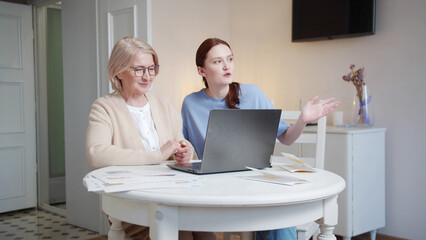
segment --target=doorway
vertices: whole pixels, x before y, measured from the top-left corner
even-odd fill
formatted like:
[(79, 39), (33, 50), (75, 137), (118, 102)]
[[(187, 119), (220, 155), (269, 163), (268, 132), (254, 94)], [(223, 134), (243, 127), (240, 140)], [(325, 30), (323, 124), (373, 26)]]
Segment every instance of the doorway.
[(61, 6), (60, 2), (51, 1), (38, 5), (34, 5), (33, 9), (35, 34), (36, 74), (37, 101), (38, 105), (37, 117), (38, 149), (38, 206), (43, 209), (66, 217), (65, 164), (64, 123), (63, 69), (62, 62), (62, 41)]

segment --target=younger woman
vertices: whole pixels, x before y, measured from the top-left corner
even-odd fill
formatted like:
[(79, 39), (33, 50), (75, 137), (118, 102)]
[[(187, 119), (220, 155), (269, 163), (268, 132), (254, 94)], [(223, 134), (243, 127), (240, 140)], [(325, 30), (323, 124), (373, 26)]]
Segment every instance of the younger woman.
[[(201, 160), (203, 156), (204, 144), (209, 115), (211, 109), (270, 109), (274, 108), (271, 102), (257, 86), (250, 84), (240, 84), (233, 81), (234, 65), (234, 56), (228, 43), (218, 38), (208, 38), (199, 47), (196, 54), (196, 63), (198, 72), (203, 78), (205, 88), (188, 95), (184, 100), (182, 108), (183, 129), (183, 133), (185, 137), (194, 147), (197, 154)], [(324, 116), (330, 113), (337, 107), (338, 103), (332, 98), (326, 100), (319, 103), (318, 97), (314, 97), (302, 108), (300, 116), (296, 123), (291, 126), (281, 120), (278, 128), (277, 137), (280, 142), (287, 145), (291, 144), (299, 137), (307, 123), (315, 121)], [(257, 240), (270, 239), (296, 239), (296, 232), (295, 227), (290, 228), (257, 232), (256, 237)]]

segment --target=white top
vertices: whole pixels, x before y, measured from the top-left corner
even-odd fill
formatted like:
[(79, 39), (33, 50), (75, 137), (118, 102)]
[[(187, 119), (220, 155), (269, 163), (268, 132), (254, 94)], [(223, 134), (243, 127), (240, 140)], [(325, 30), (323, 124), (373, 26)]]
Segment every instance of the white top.
[(146, 151), (155, 151), (160, 149), (159, 143), (159, 139), (158, 134), (155, 128), (154, 122), (151, 114), (149, 102), (145, 106), (140, 108), (127, 105), (131, 115), (134, 120), (140, 136), (143, 143)]

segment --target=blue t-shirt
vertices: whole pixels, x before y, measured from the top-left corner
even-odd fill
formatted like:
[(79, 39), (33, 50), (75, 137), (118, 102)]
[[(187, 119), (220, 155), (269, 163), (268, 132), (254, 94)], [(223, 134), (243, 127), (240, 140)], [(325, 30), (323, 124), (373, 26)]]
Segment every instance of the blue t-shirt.
[[(192, 93), (185, 97), (182, 108), (183, 132), (184, 136), (194, 147), (197, 154), (200, 159), (203, 157), (204, 145), (210, 110), (213, 109), (228, 109), (224, 98), (217, 99), (211, 97), (206, 94), (205, 89), (200, 90), (200, 91)], [(275, 109), (272, 103), (266, 96), (256, 85), (250, 84), (240, 84), (241, 91), (240, 98), (240, 104), (236, 106), (240, 109)], [(277, 135), (278, 136), (285, 132), (289, 126), (288, 124), (281, 120), (279, 124)]]
[[(228, 108), (224, 99), (217, 99), (210, 97), (206, 93), (204, 88), (185, 97), (182, 107), (183, 133), (185, 138), (192, 143), (199, 158), (202, 159), (203, 155), (205, 139), (209, 116), (211, 109), (228, 109)], [(241, 109), (274, 109), (273, 104), (257, 86), (252, 84), (240, 84), (241, 91), (240, 98), (240, 103), (237, 107)], [(294, 227), (289, 228), (256, 232), (256, 240), (296, 240), (296, 228)], [(282, 120), (281, 120), (278, 128), (277, 137), (287, 130), (289, 125)]]

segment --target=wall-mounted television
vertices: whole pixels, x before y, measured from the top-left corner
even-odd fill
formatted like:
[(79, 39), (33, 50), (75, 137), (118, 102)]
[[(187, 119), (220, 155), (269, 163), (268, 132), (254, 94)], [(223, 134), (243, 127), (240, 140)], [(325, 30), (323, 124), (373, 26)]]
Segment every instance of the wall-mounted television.
[(371, 35), (375, 33), (375, 0), (292, 0), (292, 42), (312, 41), (348, 37), (352, 37), (366, 35)]

